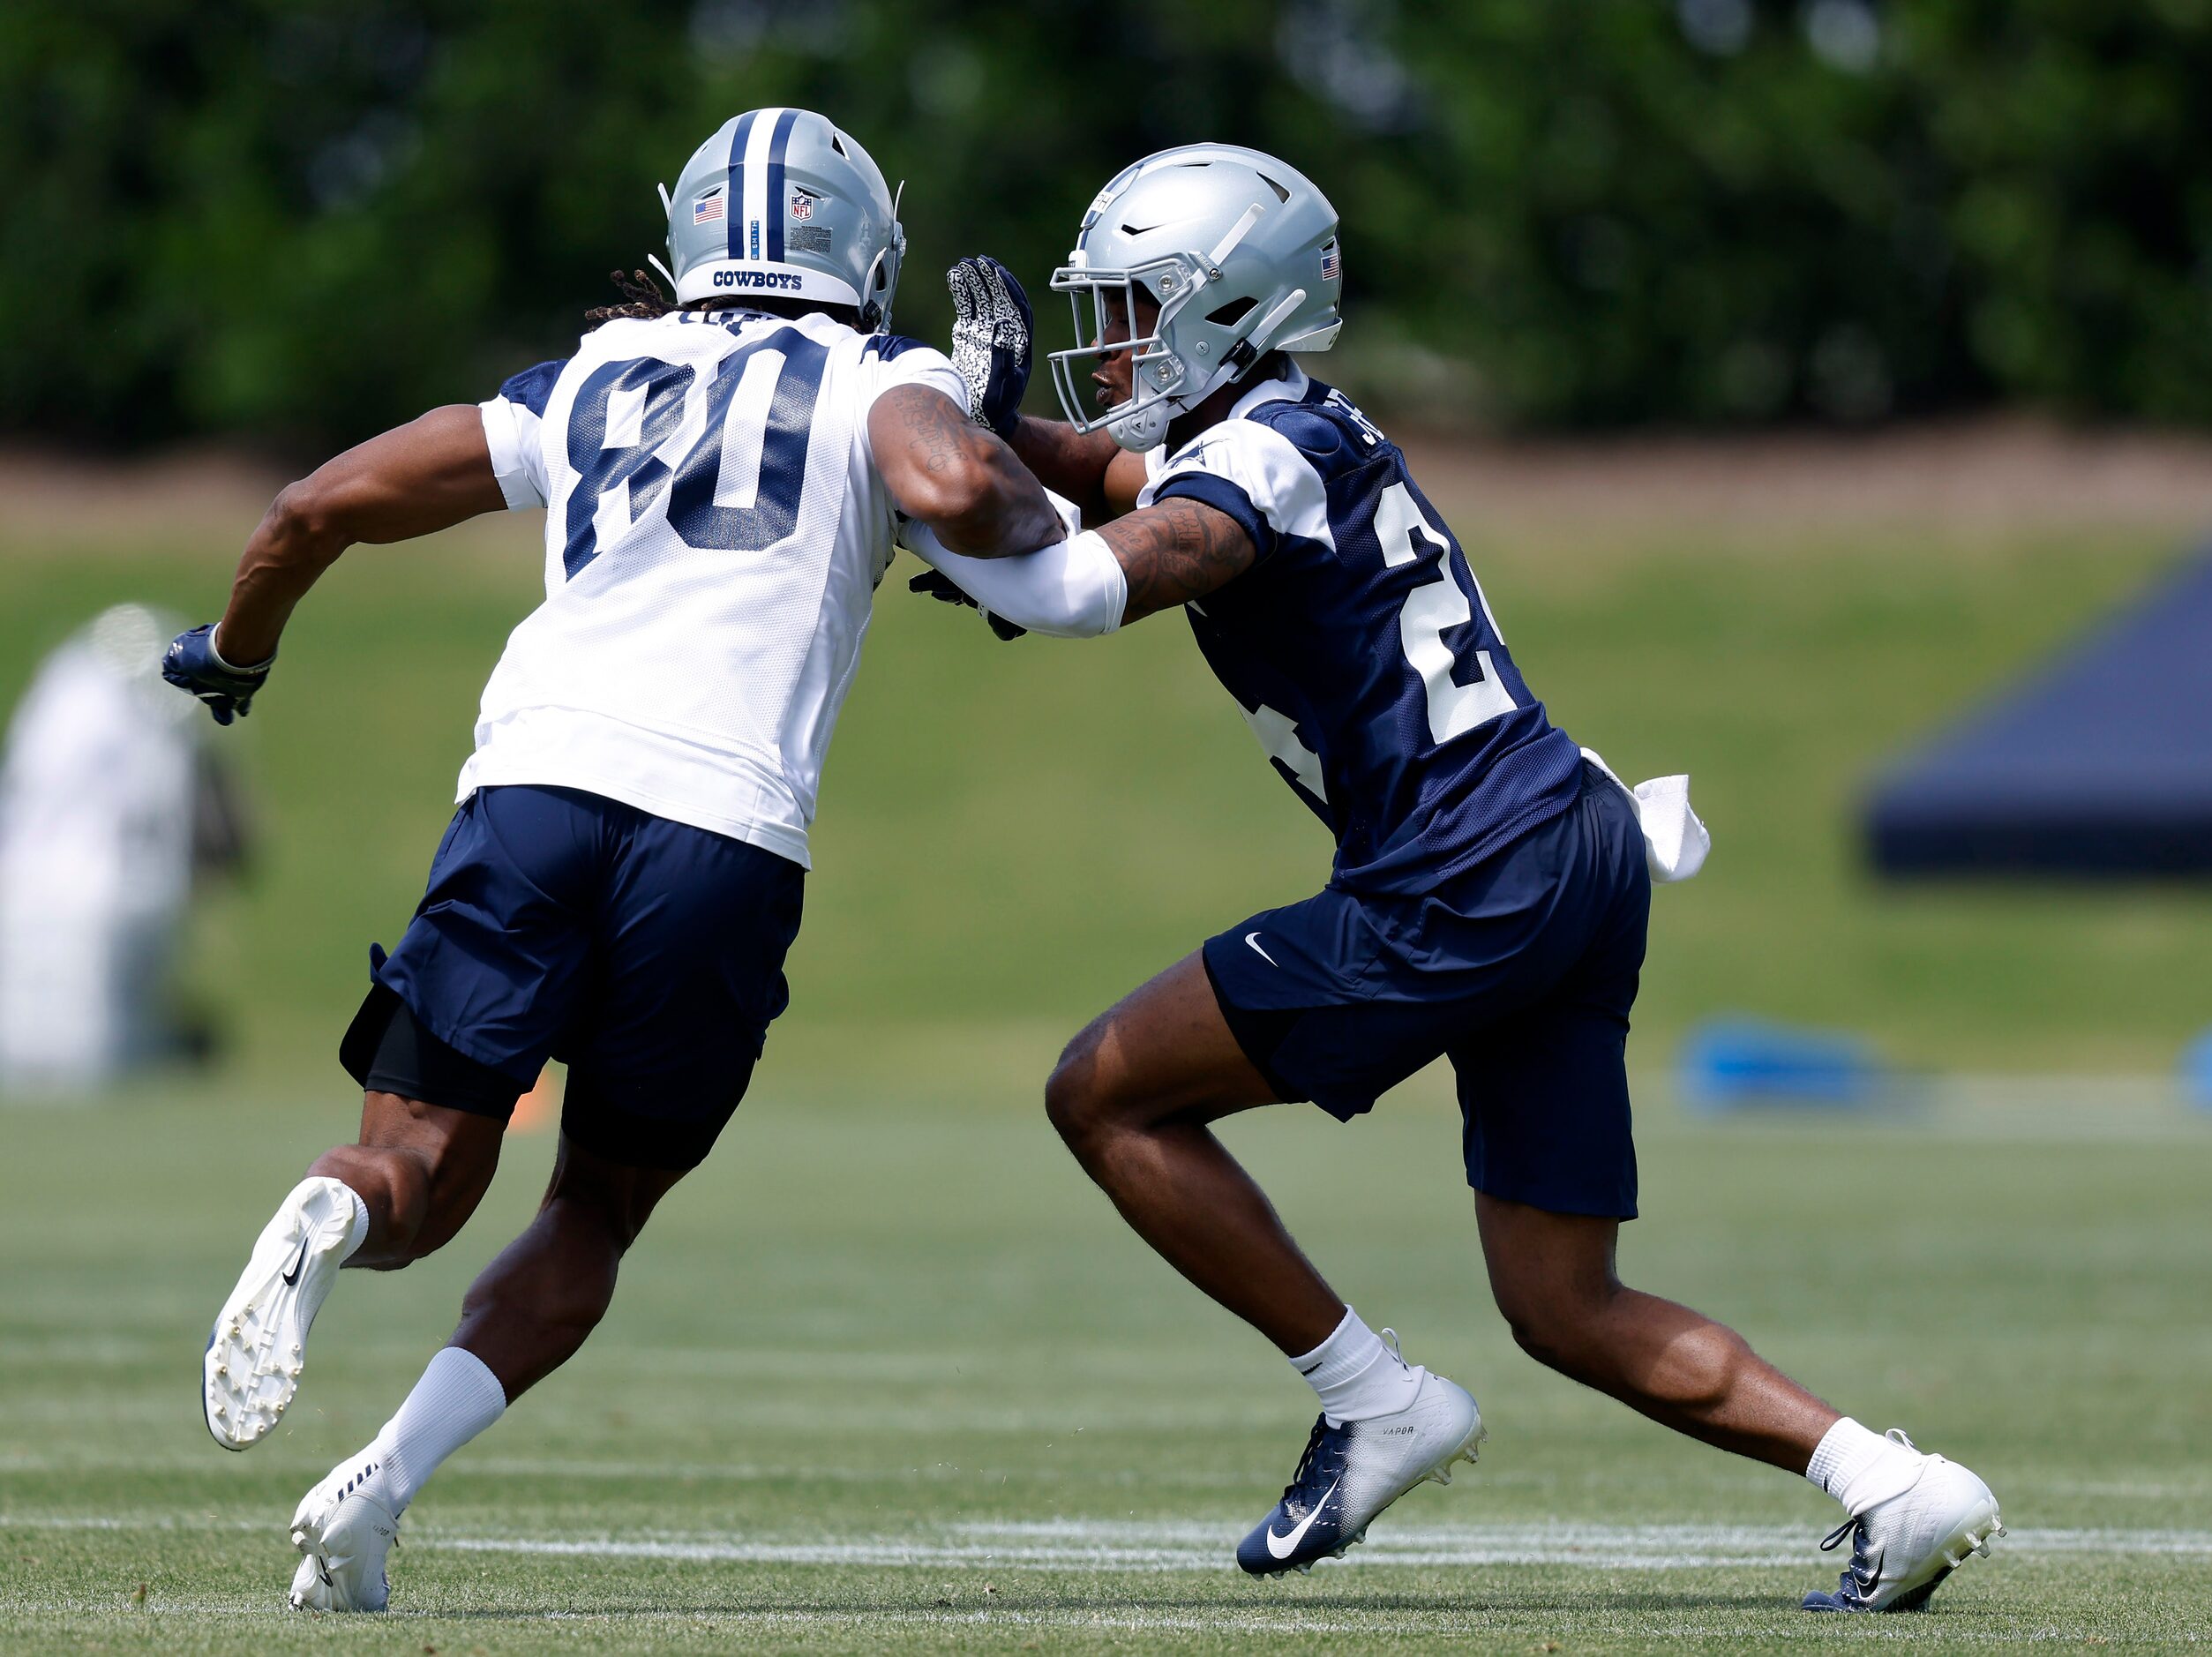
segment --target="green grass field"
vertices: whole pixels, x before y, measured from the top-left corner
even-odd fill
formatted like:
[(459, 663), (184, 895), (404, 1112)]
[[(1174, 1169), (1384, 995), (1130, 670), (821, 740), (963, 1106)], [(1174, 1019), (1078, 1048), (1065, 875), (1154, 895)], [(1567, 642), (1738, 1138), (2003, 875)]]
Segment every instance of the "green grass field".
[(394, 1278), (349, 1274), (319, 1323), (303, 1397), (273, 1441), (234, 1458), (206, 1441), (193, 1396), (201, 1331), (266, 1209), (342, 1121), (341, 1110), (154, 1098), (98, 1114), (11, 1119), (0, 1203), (0, 1649), (518, 1653), (663, 1650), (1783, 1649), (1903, 1638), (1938, 1650), (2018, 1642), (2168, 1645), (2212, 1633), (2212, 1338), (2202, 1317), (2212, 1136), (2156, 1113), (2096, 1130), (2066, 1120), (1713, 1128), (1646, 1113), (1646, 1218), (1628, 1230), (1624, 1270), (1742, 1324), (1766, 1351), (1878, 1427), (1897, 1421), (1990, 1476), (2015, 1535), (1946, 1587), (1927, 1615), (1841, 1626), (1792, 1608), (1835, 1564), (1813, 1547), (1833, 1511), (1798, 1481), (1696, 1448), (1538, 1368), (1513, 1350), (1485, 1298), (1443, 1092), (1418, 1083), (1353, 1128), (1293, 1107), (1232, 1134), (1354, 1303), (1403, 1331), (1411, 1354), (1472, 1384), (1494, 1429), (1481, 1467), (1407, 1496), (1347, 1562), (1283, 1584), (1249, 1584), (1229, 1563), (1235, 1539), (1265, 1511), (1302, 1445), (1311, 1399), (1268, 1349), (1185, 1288), (1126, 1233), (1030, 1110), (956, 1107), (891, 1088), (828, 1110), (765, 1082), (708, 1166), (669, 1200), (631, 1261), (614, 1313), (581, 1357), (452, 1462), (408, 1516), (390, 1618), (307, 1619), (279, 1609), (293, 1559), (281, 1530), (301, 1491), (371, 1435), (448, 1327), (464, 1280), (528, 1211), (550, 1145), (521, 1138), (484, 1212), (446, 1254)]
[[(828, 776), (790, 1015), (724, 1145), (656, 1218), (594, 1344), (449, 1467), (409, 1517), (393, 1617), (351, 1623), (281, 1615), (296, 1496), (379, 1423), (450, 1325), (462, 1284), (529, 1211), (550, 1147), (521, 1138), (483, 1215), (446, 1255), (394, 1278), (349, 1278), (319, 1329), (306, 1392), (274, 1441), (238, 1458), (206, 1443), (191, 1388), (206, 1321), (275, 1196), (351, 1120), (332, 1047), (363, 986), (367, 942), (401, 930), (446, 814), (479, 686), (536, 579), (523, 525), (351, 558), (303, 611), (270, 693), (236, 731), (267, 830), (260, 867), (196, 925), (220, 971), (186, 975), (233, 1037), (215, 1075), (152, 1080), (99, 1110), (0, 1110), (0, 1649), (485, 1653), (684, 1649), (1763, 1649), (1869, 1641), (2171, 1645), (2212, 1633), (2212, 1340), (2203, 1312), (2212, 1241), (2212, 1119), (2118, 1099), (2096, 1074), (2163, 1071), (2212, 1014), (2212, 896), (2194, 889), (1879, 889), (1858, 870), (1848, 813), (1868, 769), (2137, 589), (2172, 549), (2141, 532), (1958, 542), (1898, 535), (1587, 547), (1487, 540), (1479, 507), (1431, 480), (1473, 553), (1520, 662), (1562, 722), (1630, 776), (1689, 769), (1717, 844), (1706, 874), (1660, 897), (1638, 1026), (1646, 1215), (1623, 1245), (1628, 1276), (1739, 1323), (1768, 1353), (1878, 1428), (1897, 1422), (1989, 1474), (2017, 1534), (1916, 1617), (1839, 1627), (1791, 1608), (1835, 1563), (1813, 1549), (1832, 1511), (1798, 1481), (1696, 1449), (1538, 1369), (1513, 1350), (1487, 1304), (1444, 1090), (1424, 1077), (1349, 1130), (1297, 1108), (1233, 1129), (1301, 1234), (1361, 1309), (1479, 1394), (1495, 1435), (1479, 1471), (1410, 1496), (1346, 1566), (1256, 1586), (1227, 1563), (1303, 1444), (1308, 1398), (1270, 1353), (1146, 1256), (1060, 1151), (1036, 1105), (1055, 1046), (1084, 1017), (1211, 931), (1320, 881), (1326, 839), (1277, 784), (1172, 619), (1096, 646), (997, 645), (971, 619), (888, 588)], [(1913, 1065), (2077, 1074), (2073, 1091), (1865, 1121), (1687, 1121), (1656, 1083), (1683, 1027), (1724, 1010), (1861, 1030)], [(0, 529), (0, 697), (11, 697), (44, 648), (103, 604), (132, 596), (212, 613), (236, 544), (188, 524), (135, 545), (32, 545)]]

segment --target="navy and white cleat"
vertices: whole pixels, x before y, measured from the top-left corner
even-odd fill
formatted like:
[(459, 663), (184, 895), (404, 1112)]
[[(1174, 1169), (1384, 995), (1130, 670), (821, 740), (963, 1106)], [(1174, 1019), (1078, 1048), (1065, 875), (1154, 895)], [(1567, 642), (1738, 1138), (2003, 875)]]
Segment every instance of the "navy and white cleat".
[(398, 1541), (398, 1518), (364, 1490), (364, 1483), (376, 1470), (377, 1450), (373, 1445), (349, 1461), (341, 1464), (302, 1499), (292, 1522), (291, 1539), (303, 1557), (290, 1589), (289, 1603), (295, 1609), (350, 1612), (381, 1612), (386, 1608), (390, 1592), (386, 1559)]
[[(1988, 1556), (1991, 1542), (2006, 1533), (1990, 1487), (1969, 1470), (1938, 1455), (1925, 1455), (1920, 1476), (1911, 1488), (1847, 1522), (1822, 1541), (1824, 1550), (1836, 1548), (1848, 1536), (1853, 1543), (1850, 1562), (1834, 1591), (1812, 1591), (1804, 1595), (1803, 1610), (1850, 1613), (1915, 1611), (1924, 1608), (1937, 1586), (1970, 1556)], [(1917, 1450), (1900, 1429), (1891, 1428), (1886, 1436), (1908, 1449)]]
[(1308, 1571), (1322, 1557), (1338, 1557), (1362, 1541), (1372, 1520), (1405, 1493), (1426, 1480), (1447, 1485), (1455, 1462), (1475, 1462), (1485, 1430), (1474, 1399), (1450, 1380), (1417, 1369), (1421, 1380), (1413, 1404), (1392, 1414), (1331, 1426), (1325, 1413), (1317, 1419), (1293, 1478), (1272, 1512), (1239, 1546), (1236, 1563), (1247, 1572), (1262, 1578)]
[(297, 1391), (309, 1330), (344, 1260), (355, 1250), (366, 1229), (366, 1218), (352, 1191), (337, 1179), (318, 1176), (306, 1179), (290, 1192), (258, 1239), (249, 1263), (214, 1325), (204, 1356), (202, 1400), (206, 1424), (218, 1444), (242, 1451), (271, 1432)]

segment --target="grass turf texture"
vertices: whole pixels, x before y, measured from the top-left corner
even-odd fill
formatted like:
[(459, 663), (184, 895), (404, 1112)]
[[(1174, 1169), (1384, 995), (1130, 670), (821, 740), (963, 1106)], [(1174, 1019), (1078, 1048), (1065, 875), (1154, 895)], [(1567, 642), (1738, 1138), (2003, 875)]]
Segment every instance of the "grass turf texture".
[(1991, 1478), (2016, 1535), (1946, 1586), (1925, 1616), (1840, 1623), (1793, 1608), (1838, 1563), (1813, 1548), (1833, 1510), (1796, 1480), (1687, 1444), (1515, 1353), (1486, 1302), (1443, 1088), (1419, 1082), (1351, 1128), (1298, 1106), (1231, 1124), (1231, 1136), (1353, 1302), (1405, 1331), (1410, 1354), (1472, 1383), (1494, 1428), (1481, 1466), (1407, 1496), (1346, 1563), (1278, 1584), (1250, 1584), (1229, 1563), (1235, 1539), (1266, 1510), (1302, 1443), (1311, 1401), (1278, 1360), (1151, 1258), (1014, 1100), (954, 1111), (891, 1091), (827, 1111), (769, 1083), (646, 1233), (609, 1320), (579, 1359), (451, 1462), (406, 1519), (391, 1619), (304, 1618), (279, 1608), (294, 1560), (282, 1529), (301, 1491), (374, 1430), (449, 1327), (462, 1284), (526, 1215), (551, 1146), (523, 1137), (478, 1219), (446, 1253), (396, 1277), (348, 1273), (317, 1327), (302, 1397), (274, 1438), (239, 1457), (207, 1442), (192, 1396), (205, 1323), (274, 1198), (346, 1121), (344, 1109), (154, 1097), (93, 1114), (12, 1117), (0, 1200), (0, 1649), (439, 1653), (939, 1649), (1784, 1650), (1900, 1639), (1940, 1650), (2026, 1640), (2170, 1645), (2212, 1627), (2212, 1420), (2201, 1296), (2212, 1141), (2179, 1117), (2144, 1117), (2136, 1136), (1992, 1135), (1984, 1125), (1697, 1124), (1646, 1113), (1646, 1218), (1626, 1233), (1625, 1271), (1736, 1322), (1771, 1355), (1878, 1427), (1896, 1421)]
[[(255, 881), (197, 923), (210, 968), (186, 976), (237, 1037), (230, 1069), (102, 1113), (0, 1116), (0, 1649), (526, 1651), (1436, 1645), (1574, 1651), (1861, 1641), (2169, 1643), (2205, 1631), (2212, 1543), (2202, 1278), (2211, 1154), (2198, 1123), (2073, 1107), (1942, 1122), (1700, 1128), (1646, 1113), (1646, 1210), (1624, 1250), (1631, 1278), (1706, 1306), (1877, 1427), (1897, 1421), (1991, 1475), (2019, 1535), (1914, 1619), (1839, 1626), (1789, 1608), (1838, 1566), (1811, 1547), (1830, 1510), (1793, 1481), (1683, 1443), (1519, 1358), (1486, 1307), (1448, 1106), (1430, 1077), (1350, 1130), (1298, 1109), (1231, 1130), (1353, 1302), (1478, 1391), (1497, 1433), (1480, 1470), (1409, 1497), (1350, 1568), (1254, 1586), (1226, 1560), (1291, 1469), (1309, 1415), (1277, 1361), (1143, 1253), (1056, 1149), (1034, 1107), (1043, 1068), (1074, 1023), (1213, 929), (1318, 883), (1326, 842), (1273, 778), (1172, 619), (1096, 647), (996, 646), (971, 619), (909, 598), (892, 579), (828, 776), (791, 1014), (725, 1145), (654, 1222), (607, 1327), (583, 1356), (453, 1464), (411, 1516), (398, 1565), (402, 1619), (361, 1625), (276, 1616), (291, 1560), (281, 1529), (301, 1490), (374, 1429), (449, 1327), (461, 1285), (526, 1214), (547, 1148), (525, 1140), (484, 1215), (449, 1255), (394, 1279), (349, 1276), (318, 1335), (306, 1395), (278, 1439), (236, 1459), (206, 1443), (189, 1392), (206, 1322), (276, 1195), (350, 1120), (331, 1048), (361, 989), (366, 941), (397, 937), (442, 824), (477, 690), (536, 579), (528, 529), (510, 525), (415, 550), (356, 551), (302, 611), (272, 692), (229, 743), (250, 765), (270, 835)], [(1964, 543), (1860, 536), (1776, 548), (1489, 546), (1444, 489), (1520, 659), (1563, 724), (1631, 776), (1688, 768), (1719, 844), (1707, 874), (1660, 900), (1633, 1057), (1653, 1068), (1689, 1019), (1735, 1008), (1865, 1030), (1911, 1062), (2162, 1070), (2206, 1015), (2212, 901), (2182, 890), (1878, 889), (1856, 872), (1847, 812), (1869, 764), (2038, 657), (2141, 583), (2171, 550), (2139, 536)], [(40, 551), (0, 539), (0, 695), (74, 624), (124, 596), (213, 613), (233, 551), (188, 529), (159, 545)]]
[[(2201, 888), (1880, 888), (1860, 870), (1851, 816), (1856, 790), (1874, 762), (2039, 660), (2141, 584), (2173, 549), (2141, 534), (1948, 542), (1871, 532), (1769, 546), (1486, 544), (1479, 507), (1439, 484), (1524, 668), (1560, 722), (1631, 778), (1688, 769), (1717, 847), (1706, 873), (1657, 903), (1637, 1053), (1655, 1065), (1687, 1022), (1725, 1009), (1863, 1031), (1911, 1065), (2169, 1072), (2186, 1040), (2212, 1018), (2202, 964), (2212, 954), (2212, 893)], [(1058, 1036), (1211, 932), (1315, 889), (1326, 873), (1327, 837), (1271, 772), (1175, 618), (1159, 618), (1100, 644), (995, 643), (972, 617), (907, 595), (904, 559), (882, 591), (867, 656), (828, 768), (784, 1045), (847, 1078), (856, 1063), (903, 1073), (916, 1046), (949, 1053), (978, 1027)], [(356, 549), (307, 601), (251, 719), (219, 739), (251, 766), (268, 829), (266, 858), (245, 894), (217, 903), (205, 933), (224, 971), (194, 975), (191, 991), (229, 1023), (241, 1061), (264, 1077), (334, 1076), (328, 1055), (364, 984), (367, 942), (397, 941), (446, 819), (482, 682), (537, 581), (534, 514), (406, 549)], [(38, 654), (105, 603), (141, 596), (203, 616), (220, 605), (236, 548), (183, 531), (171, 545), (39, 552), (0, 538), (0, 698), (11, 698)]]

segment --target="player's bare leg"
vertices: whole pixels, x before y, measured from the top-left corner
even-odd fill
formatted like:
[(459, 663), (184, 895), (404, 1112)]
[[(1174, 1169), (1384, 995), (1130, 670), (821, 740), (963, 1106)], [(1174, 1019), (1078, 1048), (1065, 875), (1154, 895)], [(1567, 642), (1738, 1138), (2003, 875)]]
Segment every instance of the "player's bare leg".
[(1686, 1307), (1624, 1286), (1616, 1271), (1616, 1219), (1555, 1213), (1477, 1193), (1477, 1219), (1495, 1298), (1520, 1346), (1541, 1362), (1691, 1437), (1806, 1477), (1843, 1503), (1852, 1518), (1831, 1536), (1828, 1546), (1850, 1538), (1854, 1554), (1836, 1591), (1808, 1594), (1805, 1608), (1826, 1611), (1901, 1610), (1919, 1607), (1956, 1564), (2003, 1532), (1995, 1499), (1979, 1477), (1939, 1456), (1923, 1456), (1899, 1432), (1878, 1439), (1758, 1357), (1736, 1331)]
[(370, 1443), (341, 1462), (302, 1500), (292, 1523), (292, 1539), (303, 1556), (290, 1593), (293, 1606), (317, 1610), (379, 1610), (389, 1600), (386, 1561), (402, 1513), (446, 1458), (498, 1420), (513, 1398), (557, 1368), (579, 1349), (611, 1305), (620, 1261), (658, 1200), (682, 1177), (679, 1172), (619, 1166), (576, 1146), (563, 1136), (544, 1201), (534, 1221), (476, 1278), (464, 1298), (461, 1319), (449, 1344), (435, 1355), (409, 1397)]
[(620, 1261), (661, 1197), (682, 1178), (682, 1173), (618, 1165), (576, 1146), (564, 1136), (540, 1211), (530, 1225), (479, 1274), (464, 1296), (461, 1318), (450, 1344), (475, 1353), (496, 1375), (509, 1401), (556, 1369), (577, 1351), (611, 1305)]
[(475, 1211), (496, 1172), (506, 1123), (498, 1119), (372, 1091), (365, 1093), (359, 1142), (334, 1148), (311, 1165), (309, 1175), (337, 1178), (361, 1197), (369, 1216), (367, 1235), (347, 1265), (393, 1271), (434, 1252), (453, 1238)]
[(1047, 1110), (1064, 1140), (1136, 1231), (1196, 1286), (1273, 1340), (1319, 1395), (1323, 1408), (1284, 1496), (1237, 1549), (1240, 1565), (1256, 1576), (1303, 1570), (1361, 1541), (1374, 1517), (1424, 1479), (1448, 1483), (1451, 1464), (1473, 1458), (1484, 1428), (1473, 1398), (1451, 1381), (1407, 1365), (1351, 1311), (1301, 1253), (1261, 1190), (1209, 1128), (1220, 1117), (1276, 1100), (1276, 1091), (1235, 1042), (1198, 956), (1192, 955), (1149, 982), (1093, 1023), (1070, 1044), (1047, 1087)]
[(1736, 1332), (1686, 1307), (1624, 1286), (1615, 1271), (1616, 1219), (1559, 1214), (1476, 1193), (1478, 1224), (1495, 1298), (1520, 1346), (1540, 1361), (1691, 1437), (1800, 1473), (1839, 1413), (1758, 1356)]
[(268, 1436), (297, 1392), (310, 1330), (341, 1267), (351, 1264), (393, 1270), (436, 1249), (452, 1238), (472, 1214), (496, 1170), (503, 1121), (372, 1091), (365, 1095), (358, 1143), (326, 1151), (286, 1197), (263, 1231), (211, 1331), (203, 1361), (203, 1410), (211, 1435), (226, 1448), (243, 1451)]
[(1137, 1233), (1194, 1285), (1273, 1341), (1286, 1355), (1304, 1353), (1325, 1339), (1345, 1315), (1345, 1306), (1292, 1241), (1263, 1193), (1209, 1128), (1223, 1116), (1276, 1101), (1274, 1091), (1240, 1047), (1223, 1017), (1199, 956), (1196, 952), (1157, 976), (1094, 1021), (1069, 1044), (1046, 1087), (1047, 1113), (1073, 1153)]

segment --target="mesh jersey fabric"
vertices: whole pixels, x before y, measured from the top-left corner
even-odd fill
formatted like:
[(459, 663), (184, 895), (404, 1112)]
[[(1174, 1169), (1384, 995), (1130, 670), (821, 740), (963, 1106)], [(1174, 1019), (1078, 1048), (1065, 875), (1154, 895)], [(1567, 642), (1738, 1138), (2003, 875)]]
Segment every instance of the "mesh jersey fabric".
[(1579, 793), (1582, 761), (1578, 746), (1553, 724), (1521, 676), (1458, 544), (1411, 478), (1400, 451), (1341, 394), (1293, 366), (1288, 376), (1254, 386), (1223, 420), (1172, 452), (1151, 450), (1139, 507), (1177, 497), (1195, 499), (1237, 520), (1259, 552), (1255, 566), (1185, 610), (1201, 649), (1286, 782), (1331, 829), (1337, 842), (1332, 886), (1371, 895), (1419, 894), (1567, 809)]
[(901, 384), (927, 385), (968, 409), (966, 386), (942, 354), (897, 335), (866, 335), (816, 313), (796, 321), (736, 308), (611, 322), (584, 337), (575, 356), (517, 374), (480, 407), (493, 466), (510, 508), (545, 506), (544, 602), (514, 630), (486, 687), (457, 799), (492, 784), (529, 784), (586, 789), (671, 821), (731, 836), (810, 867), (807, 843), (826, 748), (859, 661), (874, 590), (893, 557), (893, 505), (870, 453), (866, 417), (876, 397)]

